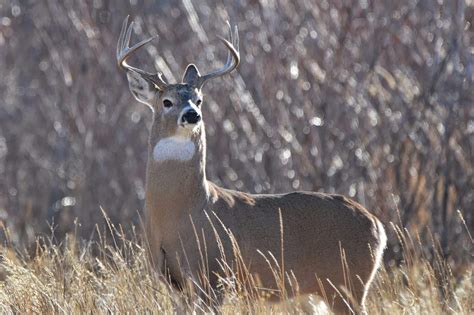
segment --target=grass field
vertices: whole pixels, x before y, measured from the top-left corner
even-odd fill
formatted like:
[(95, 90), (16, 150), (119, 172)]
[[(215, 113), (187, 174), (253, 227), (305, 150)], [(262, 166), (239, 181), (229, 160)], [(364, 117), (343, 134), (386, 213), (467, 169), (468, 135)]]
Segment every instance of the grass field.
[[(33, 255), (21, 254), (9, 246), (1, 246), (0, 275), (0, 313), (5, 314), (23, 314), (40, 313), (45, 314), (94, 313), (162, 313), (171, 314), (181, 310), (188, 312), (203, 310), (207, 312), (211, 310), (193, 298), (170, 289), (148, 263), (145, 247), (136, 239), (130, 240), (113, 225), (109, 225), (109, 234), (103, 231), (98, 242), (79, 241), (71, 234), (57, 246), (52, 238), (39, 238)], [(417, 236), (408, 234), (402, 227), (393, 224), (387, 228), (396, 233), (404, 253), (402, 262), (398, 265), (384, 265), (376, 277), (367, 302), (368, 314), (472, 314), (474, 306), (473, 264), (466, 265), (455, 277), (448, 262), (441, 257), (436, 239), (432, 244), (421, 244)], [(286, 299), (282, 304), (269, 304), (248, 290), (244, 290), (227, 278), (221, 290), (225, 297), (223, 304), (216, 307), (224, 314), (261, 314), (300, 313), (318, 303), (304, 304)], [(424, 248), (430, 248), (432, 257), (427, 257)], [(324, 309), (314, 307), (315, 311)], [(109, 235), (108, 241), (104, 235)]]

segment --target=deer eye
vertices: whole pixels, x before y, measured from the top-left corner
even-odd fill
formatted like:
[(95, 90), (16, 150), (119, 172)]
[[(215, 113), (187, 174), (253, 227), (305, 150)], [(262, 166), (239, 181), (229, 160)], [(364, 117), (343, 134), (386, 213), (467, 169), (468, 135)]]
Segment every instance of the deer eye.
[(169, 108), (173, 106), (173, 103), (169, 100), (165, 99), (163, 102), (163, 104), (165, 108)]
[(196, 101), (196, 105), (199, 106), (201, 105), (202, 101), (203, 100), (199, 99)]

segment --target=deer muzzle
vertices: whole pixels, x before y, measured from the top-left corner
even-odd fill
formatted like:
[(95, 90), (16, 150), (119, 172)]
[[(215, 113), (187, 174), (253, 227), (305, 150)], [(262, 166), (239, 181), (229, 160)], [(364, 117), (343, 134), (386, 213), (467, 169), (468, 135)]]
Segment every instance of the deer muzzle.
[(187, 124), (186, 123), (192, 124), (196, 124), (200, 122), (201, 120), (201, 115), (195, 110), (191, 108), (185, 112), (183, 114), (181, 118), (181, 123)]

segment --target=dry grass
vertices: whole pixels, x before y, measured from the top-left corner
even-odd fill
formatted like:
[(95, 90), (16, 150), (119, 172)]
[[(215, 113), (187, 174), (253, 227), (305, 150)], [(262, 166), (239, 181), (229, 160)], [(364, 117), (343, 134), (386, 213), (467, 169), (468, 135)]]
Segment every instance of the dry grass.
[[(184, 295), (171, 290), (151, 267), (146, 257), (146, 250), (137, 237), (130, 239), (113, 226), (109, 226), (109, 241), (101, 236), (100, 241), (80, 241), (70, 234), (57, 246), (52, 238), (38, 238), (34, 254), (21, 254), (9, 245), (1, 246), (0, 275), (0, 313), (147, 313), (172, 313), (179, 310), (212, 311), (194, 298), (186, 299)], [(403, 250), (403, 262), (397, 266), (384, 266), (377, 275), (367, 302), (368, 314), (472, 314), (474, 307), (473, 263), (467, 265), (463, 272), (455, 277), (448, 263), (442, 259), (435, 241), (430, 246), (420, 243), (417, 235), (411, 235), (398, 225), (392, 224), (390, 229), (398, 235), (399, 244)], [(247, 313), (254, 314), (285, 313), (299, 313), (308, 308), (308, 304), (287, 300), (280, 304), (268, 304), (261, 298), (255, 299), (256, 288), (244, 290), (240, 286), (232, 284), (236, 277), (226, 269), (227, 276), (219, 294), (225, 295), (223, 304), (218, 307), (223, 314)], [(427, 257), (423, 250), (429, 247), (434, 258)], [(108, 233), (100, 232), (103, 237)], [(274, 270), (276, 275), (281, 271)]]

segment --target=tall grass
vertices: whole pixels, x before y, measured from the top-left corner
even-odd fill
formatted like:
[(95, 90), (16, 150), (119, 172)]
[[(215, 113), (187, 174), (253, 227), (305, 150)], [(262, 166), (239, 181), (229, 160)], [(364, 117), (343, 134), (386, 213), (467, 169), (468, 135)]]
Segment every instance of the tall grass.
[[(110, 225), (108, 231), (101, 231), (100, 241), (86, 241), (77, 239), (74, 235), (69, 235), (57, 245), (51, 237), (37, 239), (34, 253), (19, 252), (7, 244), (0, 248), (0, 313), (56, 313), (60, 314), (79, 313), (165, 313), (201, 311), (210, 312), (218, 310), (223, 314), (245, 314), (296, 313), (323, 310), (320, 300), (292, 300), (283, 298), (283, 303), (266, 303), (261, 286), (236, 285), (235, 281), (240, 278), (238, 268), (233, 268), (229, 257), (222, 261), (222, 286), (210, 294), (211, 301), (203, 302), (199, 293), (186, 290), (184, 294), (170, 287), (151, 266), (147, 257), (146, 247), (138, 237), (127, 238), (121, 229)], [(469, 264), (459, 276), (454, 276), (448, 263), (443, 259), (436, 239), (430, 244), (422, 244), (418, 236), (410, 234), (403, 226), (392, 224), (388, 228), (398, 236), (398, 243), (403, 249), (403, 261), (398, 265), (385, 265), (379, 270), (369, 294), (366, 307), (369, 314), (472, 314), (474, 304), (473, 263)], [(277, 282), (282, 270), (270, 263)], [(429, 247), (435, 259), (427, 258), (424, 250)], [(224, 296), (221, 302), (216, 301), (217, 296)], [(280, 291), (281, 296), (285, 298), (285, 291)]]

